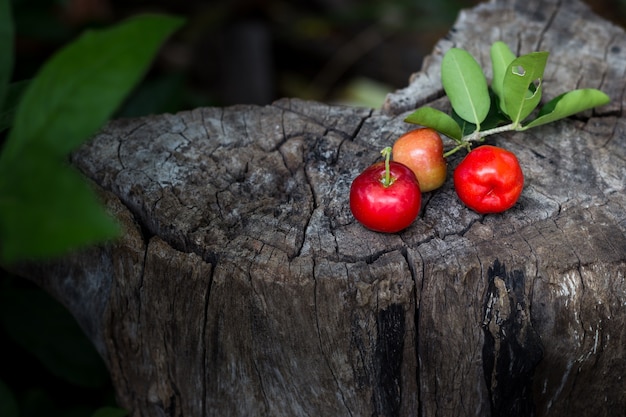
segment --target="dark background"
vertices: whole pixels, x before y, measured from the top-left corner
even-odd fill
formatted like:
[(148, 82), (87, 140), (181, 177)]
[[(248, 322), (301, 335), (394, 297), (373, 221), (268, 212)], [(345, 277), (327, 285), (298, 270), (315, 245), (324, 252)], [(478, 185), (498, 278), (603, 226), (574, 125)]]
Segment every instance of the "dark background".
[[(387, 92), (406, 86), (410, 75), (420, 69), (423, 57), (431, 52), (433, 45), (448, 32), (460, 9), (478, 4), (477, 0), (234, 0), (169, 0), (14, 0), (12, 4), (17, 33), (14, 81), (29, 79), (53, 53), (88, 28), (107, 27), (127, 17), (146, 12), (164, 12), (186, 17), (186, 25), (164, 47), (145, 79), (115, 116), (128, 117), (179, 111), (202, 106), (224, 106), (236, 104), (268, 104), (281, 97), (298, 97), (332, 103), (379, 107)], [(3, 382), (19, 403), (20, 417), (91, 416), (96, 408), (115, 404), (111, 385), (102, 362), (69, 314), (51, 298), (27, 282), (0, 270), (0, 395)], [(626, 25), (626, 0), (587, 0), (592, 9), (605, 18), (621, 26)]]
[[(30, 78), (48, 56), (88, 27), (108, 26), (127, 17), (146, 12), (161, 12), (179, 15), (187, 19), (186, 25), (163, 49), (146, 81), (118, 115), (129, 116), (176, 111), (205, 105), (220, 106), (235, 104), (267, 104), (280, 97), (299, 97), (320, 101), (379, 106), (386, 93), (407, 85), (409, 76), (420, 69), (423, 57), (429, 53), (436, 41), (446, 34), (460, 10), (479, 4), (475, 0), (175, 0), (13, 0), (18, 35), (15, 80)], [(626, 0), (586, 0), (596, 12), (622, 26), (626, 15)]]
[(460, 8), (475, 5), (477, 0), (440, 0), (436, 1), (402, 0), (216, 0), (210, 1), (188, 0), (20, 0), (14, 6), (18, 34), (16, 79), (29, 78), (51, 53), (87, 27), (107, 26), (129, 16), (148, 11), (172, 13), (186, 18), (186, 25), (163, 49), (144, 88), (123, 111), (122, 115), (135, 115), (191, 108), (201, 105), (266, 104), (280, 97), (300, 97), (324, 101), (348, 101), (359, 94), (359, 89), (376, 94), (406, 85), (409, 75), (420, 68), (423, 56), (429, 52), (435, 42), (446, 33)]
[[(406, 86), (410, 74), (419, 70), (424, 56), (430, 53), (435, 42), (446, 34), (460, 10), (478, 4), (477, 0), (213, 0), (14, 0), (14, 11), (18, 34), (16, 80), (29, 78), (50, 54), (88, 27), (107, 26), (127, 17), (144, 12), (164, 12), (183, 16), (187, 19), (185, 27), (165, 46), (145, 82), (117, 116), (130, 116), (177, 111), (206, 105), (223, 106), (234, 104), (267, 104), (280, 97), (298, 97), (327, 102), (337, 102), (378, 107), (387, 92)], [(587, 0), (595, 11), (618, 24), (623, 24), (626, 14), (626, 0)]]

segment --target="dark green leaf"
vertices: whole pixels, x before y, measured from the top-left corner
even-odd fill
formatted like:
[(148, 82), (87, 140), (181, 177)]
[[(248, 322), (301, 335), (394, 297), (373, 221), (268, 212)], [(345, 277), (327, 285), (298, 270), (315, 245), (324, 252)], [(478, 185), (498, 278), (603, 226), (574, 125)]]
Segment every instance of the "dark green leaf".
[(513, 123), (519, 123), (525, 119), (537, 106), (541, 99), (543, 75), (548, 56), (548, 52), (534, 52), (514, 59), (509, 65), (504, 75), (503, 84), (504, 106), (502, 109), (509, 117)]
[(506, 123), (510, 123), (508, 117), (502, 112), (498, 103), (499, 102), (499, 98), (491, 88), (490, 91), (490, 95), (492, 103), (488, 114), (484, 121), (482, 122), (481, 127), (482, 131), (491, 129)]
[(0, 0), (0, 110), (3, 109), (3, 105), (9, 82), (11, 78), (13, 67), (14, 51), (13, 47), (14, 43), (14, 32), (12, 14), (10, 4), (10, 0)]
[(14, 26), (19, 29), (20, 35), (37, 43), (49, 45), (61, 45), (67, 43), (75, 34), (75, 25), (63, 20), (59, 14), (51, 11), (63, 8), (69, 9), (72, 7), (67, 0), (13, 0)]
[(506, 71), (512, 61), (516, 58), (515, 54), (511, 51), (506, 43), (497, 40), (492, 46), (490, 52), (493, 76), (491, 87), (499, 99), (499, 104), (502, 111), (506, 111), (503, 96), (503, 84)]
[(15, 397), (13, 393), (10, 389), (4, 382), (5, 381), (0, 380), (0, 416), (5, 417), (19, 417), (17, 402)]
[(110, 384), (110, 379), (104, 362), (75, 319), (65, 307), (44, 291), (36, 287), (6, 286), (0, 296), (2, 326), (9, 338), (17, 345), (37, 358), (46, 369), (56, 376), (76, 386), (88, 388), (102, 388)]
[(461, 129), (455, 120), (447, 114), (439, 110), (429, 107), (421, 107), (411, 114), (404, 120), (407, 122), (417, 124), (432, 128), (445, 135), (453, 139), (461, 140), (462, 136), (462, 132)]
[(467, 121), (460, 117), (457, 113), (453, 111), (452, 116), (453, 120), (457, 123), (461, 130), (463, 136), (467, 136), (477, 131), (477, 126), (474, 124)]
[(586, 110), (609, 103), (610, 99), (608, 95), (603, 92), (596, 89), (580, 89), (568, 92), (556, 97), (544, 105), (536, 118), (524, 126), (523, 130), (538, 126), (570, 116), (582, 111)]
[(450, 101), (455, 112), (466, 121), (479, 125), (485, 119), (490, 107), (490, 100), (488, 90), (487, 82), (480, 66), (470, 53), (462, 49), (456, 48), (452, 48), (446, 52), (442, 61), (441, 76), (443, 87)]
[(109, 117), (144, 73), (163, 40), (183, 22), (179, 19), (155, 15), (147, 15), (129, 20), (111, 29), (89, 32), (62, 50), (48, 61), (27, 87), (17, 107), (13, 125), (0, 158), (0, 258), (7, 262), (28, 258), (48, 257), (62, 254), (67, 251), (114, 237), (117, 233), (117, 227), (79, 175), (60, 161), (74, 148), (93, 134)]
[(0, 132), (1, 132), (11, 127), (13, 121), (17, 106), (22, 95), (30, 81), (22, 81), (10, 84), (5, 99), (3, 108), (0, 111)]
[(111, 239), (117, 235), (118, 229), (113, 221), (106, 213), (92, 191), (81, 176), (70, 167), (53, 158), (42, 147), (32, 149), (18, 160), (13, 159), (0, 167), (0, 259), (9, 262), (27, 258), (45, 258), (63, 254), (68, 250), (95, 243), (105, 239)]
[(184, 86), (184, 78), (182, 74), (172, 74), (163, 76), (143, 82), (116, 113), (115, 118), (138, 117), (153, 114), (159, 114), (173, 112), (180, 108), (180, 96)]
[(61, 156), (70, 151), (89, 137), (106, 121), (144, 74), (154, 55), (166, 37), (183, 23), (180, 19), (157, 15), (147, 15), (131, 19), (110, 29), (87, 32), (50, 59), (32, 81), (23, 96), (16, 113), (14, 123), (0, 161), (17, 157), (22, 150), (34, 146), (43, 146), (51, 153)]
[(99, 409), (91, 416), (94, 417), (125, 417), (129, 415), (128, 411), (127, 411), (123, 409), (111, 407), (104, 407)]

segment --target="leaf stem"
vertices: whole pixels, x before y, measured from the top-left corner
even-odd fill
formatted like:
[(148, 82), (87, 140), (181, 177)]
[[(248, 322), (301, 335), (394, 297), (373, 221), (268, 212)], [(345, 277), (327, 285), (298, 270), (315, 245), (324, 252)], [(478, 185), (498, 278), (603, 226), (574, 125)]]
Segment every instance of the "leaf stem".
[(444, 153), (443, 157), (446, 158), (452, 155), (461, 149), (465, 149), (469, 152), (471, 149), (471, 143), (476, 142), (480, 143), (483, 142), (485, 137), (494, 134), (515, 130), (519, 130), (522, 126), (518, 123), (513, 122), (509, 124), (505, 125), (482, 131), (478, 130), (464, 137), (457, 141), (458, 145), (450, 150)]
[(444, 153), (442, 157), (446, 158), (452, 155), (458, 151), (462, 149), (466, 149), (469, 152), (471, 148), (471, 143), (468, 141), (464, 141), (458, 145), (450, 150)]
[(485, 137), (492, 134), (495, 134), (519, 129), (522, 126), (518, 123), (513, 122), (509, 124), (482, 131), (478, 132), (476, 132), (478, 135), (478, 139), (481, 140)]

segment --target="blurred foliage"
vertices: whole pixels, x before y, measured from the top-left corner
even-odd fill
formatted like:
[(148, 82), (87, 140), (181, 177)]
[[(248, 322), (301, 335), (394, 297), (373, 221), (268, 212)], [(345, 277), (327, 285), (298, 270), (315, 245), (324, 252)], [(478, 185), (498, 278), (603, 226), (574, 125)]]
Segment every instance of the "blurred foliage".
[(307, 98), (326, 101), (347, 101), (343, 93), (347, 85), (352, 92), (355, 80), (370, 79), (369, 83), (359, 83), (366, 90), (375, 85), (370, 91), (360, 95), (371, 97), (376, 93), (378, 106), (387, 92), (405, 85), (411, 73), (419, 69), (423, 56), (429, 52), (436, 40), (445, 34), (460, 8), (474, 5), (478, 0), (444, 0), (436, 2), (408, 0), (339, 0), (221, 0), (205, 1), (193, 0), (182, 2), (170, 0), (14, 0), (18, 38), (16, 80), (29, 78), (45, 58), (85, 28), (110, 24), (128, 16), (147, 11), (167, 12), (187, 17), (188, 22), (184, 30), (164, 48), (149, 77), (117, 116), (129, 116), (167, 112), (207, 105), (226, 105), (242, 103), (266, 104), (283, 96)]
[[(353, 103), (359, 105), (380, 105), (386, 93), (405, 86), (411, 73), (419, 70), (423, 57), (430, 52), (435, 42), (446, 34), (461, 8), (473, 7), (479, 0), (293, 0), (82, 0), (13, 0), (18, 34), (18, 56), (16, 80), (30, 77), (46, 57), (85, 28), (106, 25), (145, 11), (165, 12), (185, 16), (188, 22), (184, 30), (164, 48), (150, 76), (117, 116), (135, 116), (177, 111), (208, 105), (218, 106), (243, 103), (266, 104), (280, 97), (300, 97), (329, 102)], [(626, 24), (626, 0), (586, 0), (593, 10), (620, 25)], [(355, 84), (365, 91), (354, 96)], [(367, 102), (358, 101), (360, 96), (369, 97)]]
[[(106, 29), (88, 31), (47, 58), (26, 86), (21, 80), (13, 83), (23, 95), (7, 88), (13, 65), (13, 21), (8, 0), (0, 0), (0, 108), (5, 109), (0, 117), (2, 133), (2, 151), (0, 155), (0, 261), (7, 263), (55, 255), (117, 234), (117, 226), (100, 205), (91, 189), (67, 163), (68, 153), (91, 136), (105, 123), (144, 74), (164, 39), (183, 24), (183, 20), (159, 14), (137, 16)], [(108, 373), (101, 359), (66, 310), (38, 288), (27, 290), (11, 285), (12, 280), (3, 278), (0, 282), (0, 337), (4, 355), (0, 367), (0, 401), (3, 405), (1, 411), (11, 416), (89, 416), (95, 411), (92, 404), (79, 405), (83, 400), (73, 397), (73, 402), (60, 408), (56, 396), (66, 393), (58, 391), (59, 384), (40, 386), (30, 384), (38, 382), (38, 374), (32, 375), (32, 361), (17, 362), (8, 348), (15, 344), (29, 353), (54, 377), (76, 387), (100, 389), (110, 385)], [(120, 415), (121, 410), (112, 407), (98, 410), (99, 416)], [(26, 376), (27, 385), (19, 388), (19, 379)], [(77, 388), (66, 390), (76, 394)]]
[[(379, 106), (387, 93), (406, 85), (411, 74), (420, 68), (423, 57), (429, 53), (436, 41), (446, 34), (461, 9), (478, 4), (477, 0), (264, 0), (53, 0), (13, 0), (18, 34), (18, 66), (15, 79), (28, 78), (46, 57), (85, 28), (106, 25), (145, 11), (167, 12), (187, 17), (187, 26), (163, 50), (149, 77), (117, 116), (134, 116), (172, 112), (208, 105), (220, 106), (244, 103), (267, 104), (281, 97), (300, 97), (314, 100), (372, 106)], [(626, 23), (626, 0), (587, 0), (594, 11), (618, 24)], [(364, 90), (354, 96), (354, 85)], [(358, 101), (361, 96), (369, 97), (367, 102)]]
[[(117, 225), (104, 210), (88, 185), (66, 162), (69, 153), (92, 136), (112, 115), (143, 77), (164, 40), (183, 24), (182, 19), (160, 14), (142, 14), (125, 20), (105, 29), (87, 31), (58, 51), (44, 63), (25, 89), (15, 109), (13, 122), (3, 144), (0, 161), (0, 261), (13, 262), (18, 260), (57, 256), (74, 249), (115, 237), (118, 233)], [(10, 55), (10, 49), (0, 49), (1, 55)], [(5, 6), (8, 0), (0, 0)]]
[(116, 407), (113, 389), (103, 361), (69, 312), (55, 300), (33, 284), (0, 271), (0, 343), (3, 353), (0, 362), (0, 417), (89, 417), (99, 410), (101, 416), (126, 415)]

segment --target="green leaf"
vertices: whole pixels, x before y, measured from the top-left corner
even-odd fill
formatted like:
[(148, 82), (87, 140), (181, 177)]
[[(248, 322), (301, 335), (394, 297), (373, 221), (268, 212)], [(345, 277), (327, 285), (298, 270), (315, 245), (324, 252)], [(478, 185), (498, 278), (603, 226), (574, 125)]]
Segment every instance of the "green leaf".
[[(5, 285), (0, 296), (0, 325), (5, 331), (7, 337), (24, 351), (28, 352), (42, 364), (51, 373), (63, 381), (70, 382), (74, 387), (97, 388), (102, 389), (110, 383), (110, 378), (102, 358), (70, 312), (49, 294), (37, 287), (20, 285)], [(31, 369), (31, 366), (24, 366), (24, 369)]]
[(556, 97), (542, 107), (537, 118), (526, 124), (521, 130), (524, 130), (552, 122), (575, 114), (579, 112), (609, 103), (610, 99), (608, 95), (603, 92), (596, 89), (581, 89), (577, 90), (573, 90)]
[(13, 123), (15, 113), (20, 99), (30, 81), (26, 80), (9, 84), (3, 107), (0, 111), (0, 132), (1, 132), (9, 128)]
[(510, 64), (516, 57), (514, 53), (509, 48), (507, 44), (501, 41), (493, 42), (490, 52), (492, 67), (493, 77), (491, 85), (492, 89), (499, 98), (499, 104), (502, 111), (506, 113), (505, 104), (503, 98), (503, 88), (504, 76)]
[(111, 407), (104, 407), (97, 410), (96, 411), (92, 416), (93, 417), (125, 417), (129, 415), (128, 411), (123, 409)]
[(69, 250), (113, 238), (118, 235), (118, 226), (105, 211), (83, 178), (71, 167), (51, 157), (43, 147), (24, 154), (19, 160), (14, 159), (0, 167), (0, 260), (8, 263), (23, 259), (47, 258), (64, 254)]
[(164, 39), (183, 23), (181, 19), (159, 15), (145, 15), (130, 19), (110, 29), (87, 32), (50, 59), (32, 81), (23, 96), (16, 113), (13, 128), (9, 135), (0, 161), (17, 157), (22, 150), (36, 146), (43, 146), (51, 153), (61, 156), (69, 152), (99, 129), (121, 103), (135, 84), (141, 79)]
[(467, 136), (470, 135), (478, 130), (477, 126), (474, 124), (465, 120), (458, 115), (455, 111), (453, 111), (451, 117), (452, 115), (453, 120), (457, 123), (461, 130), (463, 136)]
[(405, 122), (417, 124), (432, 128), (445, 135), (453, 139), (460, 140), (462, 137), (462, 132), (460, 127), (454, 119), (447, 114), (431, 107), (421, 107), (409, 115), (405, 120)]
[(184, 77), (182, 73), (165, 75), (143, 82), (134, 90), (132, 95), (118, 110), (114, 117), (117, 118), (125, 118), (138, 117), (153, 114), (159, 114), (173, 112), (180, 108), (180, 97), (181, 93), (184, 89)]
[(480, 124), (488, 114), (490, 106), (490, 101), (487, 82), (480, 66), (470, 53), (462, 49), (456, 48), (452, 48), (446, 52), (442, 61), (441, 76), (443, 87), (450, 101), (455, 112), (466, 121), (476, 124), (478, 128)]
[(11, 262), (23, 259), (51, 257), (62, 254), (69, 250), (110, 239), (117, 235), (118, 229), (79, 174), (61, 162), (71, 150), (90, 137), (111, 115), (143, 75), (164, 39), (182, 24), (182, 20), (161, 15), (147, 15), (131, 19), (110, 29), (88, 32), (62, 50), (48, 61), (27, 87), (17, 107), (13, 125), (0, 158), (0, 260)]
[(4, 381), (0, 379), (0, 416), (7, 417), (19, 417), (18, 407), (17, 402), (15, 396), (9, 387)]
[(489, 91), (492, 104), (489, 112), (487, 116), (481, 125), (481, 130), (485, 131), (486, 130), (492, 129), (505, 123), (510, 123), (508, 117), (502, 112), (501, 108), (498, 104), (499, 98), (491, 88)]
[(14, 40), (14, 31), (12, 15), (10, 4), (10, 0), (0, 0), (0, 109), (2, 109), (9, 82), (10, 81), (13, 68)]
[(514, 59), (509, 65), (504, 76), (502, 89), (504, 96), (504, 110), (513, 123), (517, 124), (524, 120), (537, 106), (541, 99), (543, 75), (548, 56), (548, 52), (534, 52)]

